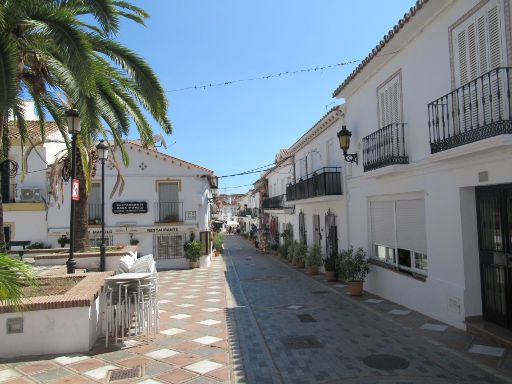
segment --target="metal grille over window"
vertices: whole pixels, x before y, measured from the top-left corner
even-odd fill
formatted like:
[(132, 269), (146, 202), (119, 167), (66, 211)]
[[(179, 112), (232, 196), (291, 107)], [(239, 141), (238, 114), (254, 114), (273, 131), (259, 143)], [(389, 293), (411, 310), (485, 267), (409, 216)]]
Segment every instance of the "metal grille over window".
[[(100, 247), (101, 243), (101, 235), (96, 235), (91, 237), (90, 238), (90, 243), (91, 247)], [(113, 235), (105, 235), (105, 245), (108, 246), (113, 246), (114, 242), (113, 241)]]
[(154, 235), (153, 242), (155, 259), (175, 259), (184, 257), (183, 242), (183, 234), (160, 234), (158, 235)]

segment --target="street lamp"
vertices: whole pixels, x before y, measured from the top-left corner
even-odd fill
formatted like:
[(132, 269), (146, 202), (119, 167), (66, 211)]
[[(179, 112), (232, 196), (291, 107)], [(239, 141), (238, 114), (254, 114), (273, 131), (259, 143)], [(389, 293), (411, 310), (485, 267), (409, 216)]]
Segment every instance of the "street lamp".
[(337, 136), (339, 140), (340, 149), (342, 150), (344, 155), (345, 161), (352, 163), (358, 164), (358, 157), (357, 153), (350, 154), (346, 153), (350, 146), (350, 139), (352, 135), (352, 133), (351, 132), (347, 130), (345, 125), (343, 125), (342, 130), (337, 133)]
[(101, 161), (101, 169), (102, 173), (101, 180), (101, 233), (100, 256), (100, 271), (103, 272), (105, 271), (105, 256), (106, 252), (105, 237), (105, 204), (104, 206), (105, 197), (104, 193), (105, 187), (105, 176), (104, 172), (105, 162), (108, 157), (108, 145), (103, 141), (105, 140), (100, 140), (96, 147), (99, 160)]
[(74, 232), (75, 210), (75, 201), (79, 199), (79, 183), (76, 177), (76, 144), (77, 134), (80, 133), (81, 128), (79, 115), (77, 109), (70, 109), (65, 112), (68, 127), (68, 131), (72, 136), (71, 161), (71, 201), (70, 224), (70, 244), (69, 257), (66, 263), (67, 267), (67, 274), (75, 274), (76, 261), (74, 259)]

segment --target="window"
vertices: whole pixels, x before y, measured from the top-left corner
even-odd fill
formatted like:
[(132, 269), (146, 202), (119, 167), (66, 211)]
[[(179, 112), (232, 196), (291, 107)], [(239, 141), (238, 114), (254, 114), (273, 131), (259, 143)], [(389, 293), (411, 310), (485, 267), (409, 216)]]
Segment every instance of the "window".
[(377, 89), (377, 96), (379, 127), (382, 128), (391, 124), (400, 123), (402, 122), (402, 106), (401, 83), (401, 73), (399, 72), (392, 77), (392, 78), (388, 80)]
[(370, 217), (373, 257), (382, 262), (389, 264), (406, 273), (426, 275), (428, 271), (428, 262), (426, 248), (425, 199), (412, 199), (412, 198), (370, 202)]
[[(450, 28), (451, 34), (452, 58), (454, 72), (453, 77), (455, 88), (462, 86), (498, 67), (505, 66), (505, 47), (503, 14), (501, 10), (501, 0), (490, 0), (475, 12), (454, 27)], [(491, 116), (498, 116), (499, 110), (505, 108), (505, 98), (503, 98), (503, 105), (495, 101), (500, 99), (497, 94), (505, 88), (504, 79), (500, 76), (493, 75), (483, 81), (478, 81), (470, 87), (465, 87), (462, 97), (462, 111), (463, 117), (455, 129), (460, 130), (467, 125), (474, 124), (478, 121), (491, 121)], [(488, 103), (484, 103), (476, 97), (486, 97)], [(490, 99), (494, 100), (491, 107)]]
[(183, 240), (184, 234), (166, 234), (164, 235), (154, 235), (153, 243), (155, 259), (173, 259), (180, 258), (184, 257)]
[[(101, 235), (92, 235), (94, 236), (90, 236), (89, 241), (90, 239), (90, 246), (93, 247), (100, 247), (101, 245)], [(108, 246), (112, 246), (113, 244), (113, 235), (105, 235), (105, 245)]]
[(159, 200), (158, 205), (158, 215), (157, 222), (176, 222), (181, 221), (182, 215), (181, 213), (182, 209), (182, 205), (179, 201), (179, 184), (176, 182), (161, 182), (157, 184), (158, 186), (158, 196)]
[(101, 224), (101, 184), (97, 183), (93, 183), (90, 190), (88, 198), (88, 206), (89, 214), (88, 212), (89, 220), (89, 224)]

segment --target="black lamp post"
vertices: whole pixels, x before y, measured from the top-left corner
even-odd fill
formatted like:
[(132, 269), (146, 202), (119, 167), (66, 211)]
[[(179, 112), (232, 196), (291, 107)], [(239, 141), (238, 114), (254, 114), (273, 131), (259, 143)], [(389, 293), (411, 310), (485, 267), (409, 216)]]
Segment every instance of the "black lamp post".
[(72, 134), (71, 168), (71, 200), (70, 223), (70, 244), (69, 257), (66, 263), (67, 267), (67, 274), (75, 274), (76, 261), (74, 259), (74, 232), (75, 210), (75, 202), (79, 197), (79, 187), (78, 180), (76, 180), (76, 144), (77, 134), (80, 133), (81, 128), (79, 115), (77, 109), (70, 109), (65, 112), (66, 116), (68, 128), (68, 132)]
[(106, 252), (105, 237), (105, 197), (104, 193), (105, 187), (105, 176), (104, 172), (105, 162), (108, 156), (108, 145), (103, 141), (105, 140), (100, 140), (96, 147), (99, 160), (101, 161), (101, 169), (102, 173), (101, 180), (101, 233), (100, 256), (100, 270), (101, 272), (105, 271), (105, 256)]
[(337, 133), (337, 136), (339, 140), (340, 149), (342, 150), (344, 155), (345, 161), (352, 163), (358, 164), (358, 157), (357, 153), (350, 154), (346, 153), (350, 146), (350, 139), (352, 135), (352, 133), (351, 132), (347, 130), (345, 125), (343, 125), (342, 130)]

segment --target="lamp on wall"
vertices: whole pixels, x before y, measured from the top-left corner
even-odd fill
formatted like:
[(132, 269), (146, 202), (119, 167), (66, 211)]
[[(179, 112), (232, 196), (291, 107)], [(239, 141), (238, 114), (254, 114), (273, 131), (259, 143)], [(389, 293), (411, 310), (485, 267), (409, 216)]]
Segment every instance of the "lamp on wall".
[(342, 130), (337, 133), (337, 136), (339, 140), (340, 149), (342, 150), (344, 155), (345, 161), (352, 163), (358, 164), (358, 157), (357, 153), (350, 154), (346, 153), (350, 146), (350, 139), (352, 135), (352, 133), (351, 132), (347, 130), (345, 125), (343, 125)]

